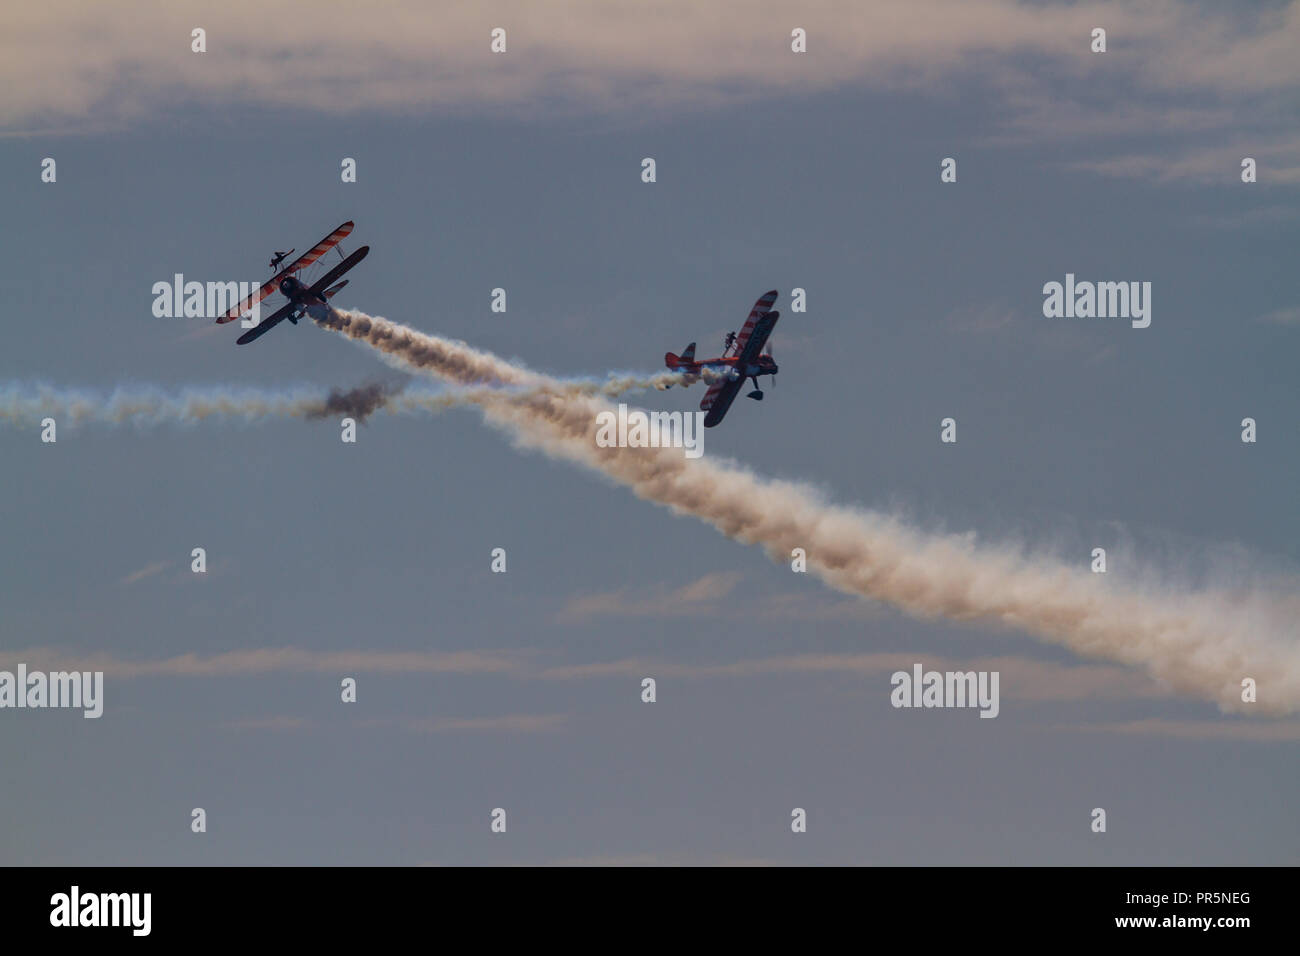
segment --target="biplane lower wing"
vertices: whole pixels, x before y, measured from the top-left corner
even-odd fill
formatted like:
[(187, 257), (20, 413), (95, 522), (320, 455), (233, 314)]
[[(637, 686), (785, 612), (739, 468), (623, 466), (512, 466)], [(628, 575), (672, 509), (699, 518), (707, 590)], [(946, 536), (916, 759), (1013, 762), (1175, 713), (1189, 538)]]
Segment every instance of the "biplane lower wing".
[(716, 383), (710, 387), (702, 399), (700, 407), (707, 412), (704, 422), (704, 427), (712, 427), (720, 423), (734, 401), (744, 382), (744, 378), (734, 378), (722, 383)]
[(248, 344), (267, 332), (290, 315), (297, 306), (294, 302), (290, 302), (272, 315), (262, 320), (255, 326), (244, 333), (236, 340), (237, 344)]

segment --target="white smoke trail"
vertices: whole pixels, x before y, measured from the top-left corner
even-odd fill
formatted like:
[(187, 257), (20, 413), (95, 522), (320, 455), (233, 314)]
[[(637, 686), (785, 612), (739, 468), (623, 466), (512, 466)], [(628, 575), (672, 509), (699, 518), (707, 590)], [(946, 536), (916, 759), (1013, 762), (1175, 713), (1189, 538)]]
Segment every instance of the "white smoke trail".
[[(43, 385), (27, 386), (10, 383), (0, 387), (0, 421), (18, 425), (35, 424), (49, 416), (61, 424), (135, 425), (194, 424), (213, 419), (253, 423), (272, 418), (312, 418), (328, 413), (330, 400), (351, 394), (308, 387), (280, 390), (227, 387), (186, 388), (171, 394), (155, 386), (120, 386), (108, 392)], [(443, 393), (425, 391), (383, 396), (389, 410), (414, 411), (427, 404), (435, 408)]]
[[(344, 391), (308, 387), (274, 390), (220, 386), (187, 388), (171, 393), (151, 385), (119, 386), (110, 392), (10, 383), (0, 385), (0, 421), (16, 425), (38, 425), (46, 416), (71, 425), (134, 425), (146, 427), (168, 424), (191, 425), (210, 420), (252, 423), (277, 418), (320, 418), (329, 415), (351, 415), (361, 420), (378, 411), (394, 414), (433, 413), (461, 405), (482, 402), (485, 391), (500, 391), (504, 386), (426, 390), (370, 384)], [(679, 373), (640, 375), (628, 373), (601, 380), (577, 380), (560, 384), (543, 379), (534, 384), (504, 388), (517, 397), (531, 388), (555, 394), (615, 396), (684, 381)]]
[[(590, 467), (629, 487), (636, 495), (705, 520), (730, 538), (763, 546), (774, 561), (789, 561), (793, 548), (805, 549), (809, 569), (838, 590), (890, 603), (914, 615), (1004, 626), (1024, 631), (1088, 657), (1106, 658), (1142, 668), (1178, 691), (1208, 698), (1225, 710), (1289, 713), (1300, 709), (1300, 648), (1297, 644), (1297, 606), (1292, 595), (1260, 591), (1246, 593), (1119, 584), (1053, 558), (975, 542), (974, 535), (938, 535), (917, 530), (888, 515), (829, 504), (810, 486), (761, 478), (733, 463), (685, 458), (678, 449), (604, 448), (595, 445), (596, 416), (608, 403), (481, 351), (357, 312), (341, 312), (324, 324), (412, 368), (463, 386), (505, 384), (519, 391), (476, 389), (469, 393), (490, 422), (511, 431), (519, 444)], [(1254, 678), (1260, 691), (1258, 704), (1241, 703), (1244, 678)]]

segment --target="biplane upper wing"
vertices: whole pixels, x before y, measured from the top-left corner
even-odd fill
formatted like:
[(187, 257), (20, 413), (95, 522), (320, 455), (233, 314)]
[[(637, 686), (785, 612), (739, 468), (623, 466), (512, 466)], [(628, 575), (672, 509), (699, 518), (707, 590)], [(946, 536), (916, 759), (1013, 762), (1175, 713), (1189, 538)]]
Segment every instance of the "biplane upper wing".
[(708, 412), (704, 421), (705, 427), (713, 427), (723, 419), (740, 390), (744, 382), (744, 378), (735, 378), (723, 382), (712, 384), (701, 400), (700, 409)]
[(778, 290), (771, 290), (757, 300), (738, 336), (735, 345), (735, 354), (739, 355), (744, 351), (748, 342), (759, 319), (770, 310), (778, 295)]
[(248, 312), (253, 305), (261, 301), (278, 287), (279, 280), (286, 275), (311, 265), (348, 235), (354, 228), (353, 221), (346, 221), (313, 247), (262, 285), (251, 295), (216, 320), (218, 324), (230, 322)]
[(285, 274), (301, 270), (314, 263), (322, 256), (346, 237), (353, 230), (354, 224), (351, 220), (342, 224), (322, 240), (284, 269)]
[(233, 307), (226, 313), (216, 319), (217, 324), (227, 323), (249, 312), (256, 303), (260, 302), (275, 290), (283, 273), (279, 273), (266, 282), (244, 300)]
[(752, 363), (758, 358), (772, 331), (780, 315), (779, 311), (767, 311), (753, 324), (753, 328), (740, 354), (738, 364), (742, 366)]

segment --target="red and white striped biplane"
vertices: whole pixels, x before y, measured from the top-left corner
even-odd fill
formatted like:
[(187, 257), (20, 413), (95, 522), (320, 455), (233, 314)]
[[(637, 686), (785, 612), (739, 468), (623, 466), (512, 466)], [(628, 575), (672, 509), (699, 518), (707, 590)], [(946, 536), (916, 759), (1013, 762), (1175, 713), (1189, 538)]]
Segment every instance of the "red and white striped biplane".
[[(353, 230), (355, 224), (349, 220), (341, 225), (304, 254), (276, 273), (248, 297), (217, 319), (217, 323), (228, 323), (248, 313), (258, 303), (277, 290), (288, 299), (288, 303), (239, 337), (236, 344), (245, 344), (256, 339), (287, 318), (294, 324), (305, 314), (322, 318), (332, 309), (328, 300), (347, 284), (347, 280), (333, 284), (363, 259), (369, 253), (369, 246), (364, 246), (344, 258), (341, 246), (338, 251), (342, 261), (308, 285), (296, 275), (314, 264)], [(273, 270), (292, 250), (287, 253), (276, 252), (271, 264)]]
[(778, 295), (778, 290), (771, 290), (758, 299), (740, 333), (728, 333), (723, 356), (699, 361), (694, 360), (696, 343), (690, 343), (681, 355), (668, 352), (664, 358), (668, 369), (685, 373), (684, 384), (689, 385), (699, 380), (707, 368), (723, 377), (712, 383), (701, 400), (700, 408), (708, 412), (704, 421), (705, 427), (712, 427), (721, 422), (747, 378), (753, 380), (754, 390), (748, 393), (749, 398), (759, 400), (763, 398), (758, 379), (761, 375), (775, 376), (779, 370), (769, 348), (765, 353), (764, 348), (780, 314), (771, 308)]

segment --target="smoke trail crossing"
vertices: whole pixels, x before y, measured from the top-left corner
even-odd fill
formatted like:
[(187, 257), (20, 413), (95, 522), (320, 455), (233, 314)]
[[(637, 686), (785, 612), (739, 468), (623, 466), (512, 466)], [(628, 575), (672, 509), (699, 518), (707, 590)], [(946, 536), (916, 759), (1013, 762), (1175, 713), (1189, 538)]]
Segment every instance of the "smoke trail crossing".
[[(519, 367), (489, 353), (358, 312), (340, 312), (321, 324), (370, 346), (397, 363), (461, 386), (506, 385), (513, 389), (477, 389), (462, 394), (481, 406), (488, 421), (511, 432), (518, 444), (589, 467), (629, 487), (638, 496), (701, 519), (739, 542), (761, 545), (775, 561), (788, 561), (794, 547), (806, 550), (809, 570), (840, 591), (887, 602), (915, 616), (985, 624), (1022, 630), (1086, 657), (1105, 658), (1140, 667), (1177, 690), (1214, 700), (1224, 710), (1290, 713), (1300, 709), (1300, 650), (1297, 646), (1296, 611), (1285, 595), (1262, 591), (1244, 593), (1116, 584), (1053, 558), (976, 542), (973, 536), (929, 534), (880, 513), (833, 505), (807, 485), (761, 478), (733, 463), (687, 458), (667, 448), (601, 448), (594, 441), (596, 415), (609, 407), (599, 395)], [(1259, 683), (1259, 703), (1241, 703), (1241, 681), (1249, 676)]]

